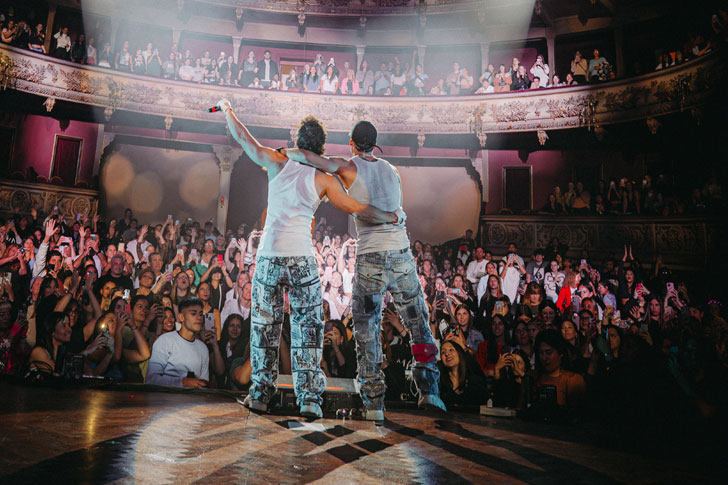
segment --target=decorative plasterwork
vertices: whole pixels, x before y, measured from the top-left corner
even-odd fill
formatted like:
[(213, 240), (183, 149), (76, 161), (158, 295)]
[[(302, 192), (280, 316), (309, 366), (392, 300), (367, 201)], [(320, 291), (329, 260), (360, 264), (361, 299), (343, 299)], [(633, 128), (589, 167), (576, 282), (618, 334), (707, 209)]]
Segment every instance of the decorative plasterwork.
[(717, 250), (715, 243), (720, 240), (722, 221), (718, 219), (692, 217), (644, 218), (579, 217), (554, 219), (542, 216), (488, 216), (482, 218), (484, 229), (484, 244), (496, 254), (505, 253), (510, 242), (515, 242), (524, 255), (538, 248), (547, 247), (553, 238), (557, 238), (559, 243), (568, 246), (568, 256), (579, 257), (585, 249), (594, 257), (600, 258), (606, 255), (620, 254), (626, 241), (630, 242), (636, 253), (647, 255), (661, 255), (665, 264), (675, 267), (686, 265), (702, 265), (706, 263), (710, 254)]
[(0, 185), (0, 213), (8, 214), (9, 213), (30, 214), (32, 208), (36, 208), (42, 213), (46, 214), (51, 212), (54, 206), (58, 206), (69, 221), (73, 219), (76, 214), (86, 215), (90, 218), (97, 213), (99, 192), (95, 190), (72, 188), (43, 184), (5, 180)]
[(692, 110), (707, 103), (723, 83), (726, 71), (718, 56), (710, 55), (678, 67), (627, 80), (603, 84), (489, 95), (449, 97), (386, 97), (330, 96), (191, 84), (132, 75), (95, 67), (81, 67), (46, 56), (12, 48), (0, 47), (0, 54), (6, 54), (14, 60), (14, 89), (46, 97), (101, 107), (182, 119), (224, 123), (223, 115), (206, 113), (206, 109), (226, 96), (247, 124), (288, 130), (304, 116), (313, 115), (323, 120), (329, 130), (346, 132), (357, 119), (369, 119), (375, 122), (380, 131), (390, 133), (454, 134), (550, 130), (609, 124), (656, 117), (677, 111)]
[[(296, 13), (304, 6), (307, 13), (311, 13), (319, 15), (348, 15), (357, 16), (363, 14), (372, 16), (385, 15), (417, 15), (421, 6), (421, 0), (197, 0), (203, 3), (255, 10), (263, 10), (267, 12)], [(426, 0), (428, 13), (476, 12), (482, 6), (482, 0), (463, 0), (459, 1), (449, 0)]]

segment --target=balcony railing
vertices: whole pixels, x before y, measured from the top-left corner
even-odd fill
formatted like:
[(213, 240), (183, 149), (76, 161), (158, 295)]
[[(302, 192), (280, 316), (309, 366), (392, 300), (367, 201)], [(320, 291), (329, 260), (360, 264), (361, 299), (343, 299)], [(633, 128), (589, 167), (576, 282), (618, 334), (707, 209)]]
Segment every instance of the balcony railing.
[(99, 192), (96, 190), (66, 187), (48, 184), (6, 180), (1, 180), (0, 185), (0, 213), (6, 215), (17, 213), (24, 215), (30, 214), (32, 208), (36, 208), (41, 214), (49, 214), (56, 205), (69, 223), (79, 214), (91, 217), (97, 213)]
[(509, 242), (517, 243), (520, 254), (527, 254), (538, 248), (547, 247), (552, 238), (558, 238), (559, 242), (568, 247), (567, 256), (574, 258), (581, 258), (582, 251), (587, 250), (591, 258), (598, 260), (606, 256), (619, 256), (623, 254), (625, 244), (632, 246), (634, 255), (644, 263), (653, 262), (658, 255), (662, 257), (662, 262), (672, 268), (687, 269), (703, 268), (711, 255), (716, 255), (716, 248), (724, 237), (725, 223), (717, 217), (687, 216), (663, 218), (653, 217), (565, 217), (500, 215), (482, 217), (483, 241), (487, 248), (497, 254), (506, 254)]
[(227, 97), (249, 125), (291, 129), (305, 116), (314, 115), (325, 121), (329, 130), (346, 132), (357, 119), (371, 119), (384, 133), (444, 134), (497, 133), (591, 127), (642, 119), (649, 119), (670, 113), (685, 111), (700, 116), (700, 109), (721, 87), (727, 70), (719, 55), (711, 54), (676, 67), (630, 79), (601, 84), (493, 94), (450, 97), (377, 97), (309, 94), (196, 84), (128, 74), (97, 67), (82, 66), (31, 52), (2, 46), (0, 55), (11, 58), (15, 67), (10, 73), (10, 88), (40, 96), (101, 107), (111, 117), (116, 109), (159, 116), (223, 123), (220, 114), (206, 114), (206, 108), (215, 105), (221, 97)]

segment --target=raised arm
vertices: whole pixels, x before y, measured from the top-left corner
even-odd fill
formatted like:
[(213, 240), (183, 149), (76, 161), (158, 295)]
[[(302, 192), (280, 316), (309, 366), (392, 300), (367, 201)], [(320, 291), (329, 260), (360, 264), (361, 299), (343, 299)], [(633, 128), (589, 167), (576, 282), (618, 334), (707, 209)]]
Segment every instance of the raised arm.
[(237, 117), (233, 112), (232, 107), (228, 101), (224, 99), (220, 101), (219, 105), (225, 114), (231, 134), (241, 146), (254, 163), (265, 168), (271, 168), (284, 163), (288, 160), (286, 157), (272, 148), (261, 145), (252, 135), (242, 122)]
[(318, 155), (308, 150), (295, 148), (283, 150), (283, 153), (288, 159), (299, 162), (329, 173), (336, 173), (341, 169), (348, 166), (351, 162), (345, 158), (339, 157), (326, 157)]
[(398, 223), (401, 217), (393, 212), (386, 212), (369, 205), (363, 204), (348, 196), (343, 187), (338, 179), (330, 175), (325, 174), (318, 172), (316, 178), (317, 189), (321, 189), (319, 192), (322, 197), (326, 195), (334, 206), (343, 211), (354, 215), (359, 219), (373, 224)]

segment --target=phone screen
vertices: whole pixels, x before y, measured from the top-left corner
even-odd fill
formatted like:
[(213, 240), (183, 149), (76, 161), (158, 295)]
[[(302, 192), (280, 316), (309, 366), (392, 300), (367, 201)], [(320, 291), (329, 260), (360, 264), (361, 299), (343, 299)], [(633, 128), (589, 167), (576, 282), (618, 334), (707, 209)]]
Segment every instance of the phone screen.
[(224, 258), (222, 254), (220, 254), (217, 256), (217, 260), (219, 264), (223, 264), (224, 260)]
[(205, 321), (204, 328), (209, 331), (211, 330), (215, 330), (215, 326), (214, 315), (213, 313), (209, 313), (205, 314)]

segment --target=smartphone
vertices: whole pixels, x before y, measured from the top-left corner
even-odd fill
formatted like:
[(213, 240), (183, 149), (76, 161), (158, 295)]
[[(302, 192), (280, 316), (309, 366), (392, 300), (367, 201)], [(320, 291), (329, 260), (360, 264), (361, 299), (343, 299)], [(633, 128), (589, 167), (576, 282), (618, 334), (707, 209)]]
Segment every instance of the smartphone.
[(125, 288), (122, 294), (122, 298), (128, 302), (130, 301), (130, 290)]
[(672, 282), (667, 282), (666, 285), (667, 291), (670, 292), (674, 291), (674, 283)]
[(92, 241), (97, 241), (98, 239), (98, 235), (94, 234), (93, 233), (90, 237)]
[(636, 287), (635, 292), (638, 297), (641, 296), (642, 296), (643, 291), (643, 287), (642, 283), (639, 283)]
[(615, 322), (620, 322), (621, 320), (621, 314), (619, 310), (614, 310), (614, 318)]
[(197, 249), (193, 248), (190, 252), (190, 256), (196, 259), (199, 257)]
[(167, 264), (165, 268), (165, 272), (172, 272), (173, 270), (173, 264)]
[(174, 219), (172, 218), (174, 217), (170, 214), (169, 213), (167, 219), (170, 220)]
[(443, 291), (436, 291), (436, 294), (435, 299), (437, 300), (446, 298), (445, 297), (445, 292)]
[(218, 254), (217, 257), (218, 264), (221, 265), (224, 263), (224, 258), (222, 254)]
[(12, 273), (10, 272), (3, 272), (1, 278), (2, 276), (2, 284), (9, 283), (11, 283), (12, 275)]
[(214, 313), (207, 313), (206, 315), (205, 313), (205, 318), (204, 329), (208, 331), (212, 330), (213, 332), (215, 329)]
[(581, 259), (581, 267), (586, 267), (587, 265), (587, 260), (585, 259)]
[(578, 296), (573, 296), (572, 298), (572, 302), (571, 306), (574, 312), (576, 312), (579, 310), (580, 306), (580, 297)]
[(177, 250), (177, 254), (183, 256), (184, 256), (184, 250), (181, 248)]
[(125, 246), (124, 242), (120, 242), (118, 245), (118, 247), (117, 251), (123, 253), (125, 250)]

